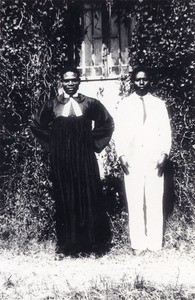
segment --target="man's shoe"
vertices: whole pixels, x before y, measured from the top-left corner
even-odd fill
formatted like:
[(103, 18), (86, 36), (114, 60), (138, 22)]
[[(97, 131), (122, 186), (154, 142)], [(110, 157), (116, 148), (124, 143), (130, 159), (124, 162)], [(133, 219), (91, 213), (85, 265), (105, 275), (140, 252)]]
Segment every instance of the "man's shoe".
[(145, 250), (132, 249), (133, 255), (138, 256), (142, 255), (145, 251)]

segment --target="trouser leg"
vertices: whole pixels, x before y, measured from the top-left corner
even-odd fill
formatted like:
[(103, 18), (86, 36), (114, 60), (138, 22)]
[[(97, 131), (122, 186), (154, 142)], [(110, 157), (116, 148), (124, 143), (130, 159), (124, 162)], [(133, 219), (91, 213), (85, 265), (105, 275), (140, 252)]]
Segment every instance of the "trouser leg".
[(146, 242), (145, 225), (145, 221), (144, 216), (145, 218), (144, 209), (144, 176), (137, 170), (135, 170), (131, 169), (130, 174), (125, 176), (125, 184), (127, 200), (129, 215), (129, 226), (131, 246), (133, 249), (144, 250), (146, 249)]
[(146, 177), (145, 188), (146, 212), (146, 219), (147, 241), (147, 248), (151, 250), (160, 250), (162, 246), (163, 232), (163, 207), (162, 203), (163, 199), (163, 185), (164, 179), (163, 177), (159, 177), (157, 173), (157, 169), (155, 169), (149, 173)]

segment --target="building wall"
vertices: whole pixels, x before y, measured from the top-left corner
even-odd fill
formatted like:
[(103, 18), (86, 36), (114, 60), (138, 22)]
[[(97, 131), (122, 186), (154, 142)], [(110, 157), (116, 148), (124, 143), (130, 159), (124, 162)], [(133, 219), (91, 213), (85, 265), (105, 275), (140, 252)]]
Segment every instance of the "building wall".
[(111, 114), (115, 114), (114, 113), (116, 109), (117, 103), (120, 99), (119, 93), (120, 85), (120, 81), (117, 79), (113, 79), (111, 80), (97, 80), (81, 81), (79, 92), (80, 92), (88, 96), (96, 98), (100, 100), (105, 106)]
[[(114, 119), (115, 121), (116, 114), (117, 104), (121, 99), (120, 95), (119, 97), (119, 92), (120, 82), (116, 77), (116, 79), (108, 80), (102, 80), (86, 81), (82, 81), (80, 85), (79, 92), (80, 92), (88, 96), (96, 98), (100, 100), (104, 105), (110, 113)], [(105, 171), (104, 166), (104, 162), (106, 154), (106, 150), (103, 150), (100, 154), (96, 154), (97, 159), (101, 178), (104, 178), (104, 173)]]

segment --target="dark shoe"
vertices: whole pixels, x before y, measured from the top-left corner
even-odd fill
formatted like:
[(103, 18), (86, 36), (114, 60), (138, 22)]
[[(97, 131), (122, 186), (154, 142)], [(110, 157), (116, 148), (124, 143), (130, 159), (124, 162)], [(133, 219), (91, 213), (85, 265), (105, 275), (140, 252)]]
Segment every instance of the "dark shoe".
[(145, 250), (132, 249), (133, 255), (135, 256), (139, 256), (145, 253)]

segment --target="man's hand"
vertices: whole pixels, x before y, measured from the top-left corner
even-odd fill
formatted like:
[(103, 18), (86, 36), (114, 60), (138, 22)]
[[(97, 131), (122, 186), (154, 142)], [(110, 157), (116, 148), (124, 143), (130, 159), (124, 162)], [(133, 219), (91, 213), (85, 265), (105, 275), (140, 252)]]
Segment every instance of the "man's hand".
[(165, 164), (167, 160), (168, 155), (165, 153), (163, 153), (159, 159), (157, 163), (158, 175), (160, 177), (163, 175), (164, 171)]
[(129, 165), (124, 155), (122, 156), (120, 156), (119, 159), (123, 172), (127, 175), (129, 174)]

